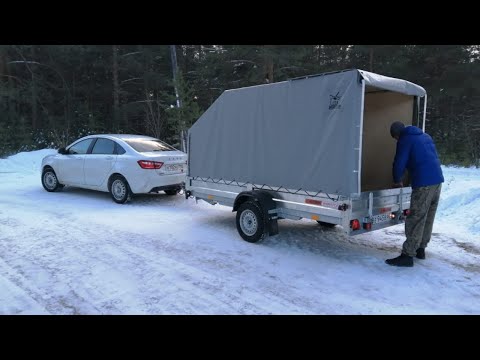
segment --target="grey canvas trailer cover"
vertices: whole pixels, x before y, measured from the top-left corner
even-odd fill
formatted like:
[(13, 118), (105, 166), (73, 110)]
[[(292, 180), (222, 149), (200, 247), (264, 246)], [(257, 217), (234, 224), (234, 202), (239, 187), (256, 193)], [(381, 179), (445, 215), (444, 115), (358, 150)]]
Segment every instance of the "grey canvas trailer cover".
[(411, 190), (409, 186), (398, 189), (392, 188), (391, 169), (396, 143), (389, 135), (389, 125), (395, 120), (425, 128), (426, 93), (423, 88), (408, 81), (354, 69), (297, 78), (286, 81), (225, 91), (196, 122), (188, 132), (188, 169), (186, 181), (186, 196), (234, 207), (232, 211), (237, 211), (237, 230), (246, 241), (257, 241), (267, 234), (273, 235), (278, 232), (277, 220), (284, 218), (293, 219), (305, 218), (315, 220), (324, 225), (341, 225), (345, 232), (353, 235), (402, 223), (408, 212)]

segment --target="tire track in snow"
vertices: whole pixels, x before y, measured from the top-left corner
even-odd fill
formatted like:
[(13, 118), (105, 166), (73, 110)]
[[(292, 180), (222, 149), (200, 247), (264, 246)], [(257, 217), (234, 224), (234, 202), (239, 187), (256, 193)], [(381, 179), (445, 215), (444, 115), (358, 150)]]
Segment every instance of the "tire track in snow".
[[(258, 294), (247, 287), (233, 286), (226, 281), (184, 263), (159, 255), (162, 250), (170, 256), (174, 251), (180, 259), (188, 254), (188, 250), (162, 246), (158, 239), (147, 239), (157, 251), (151, 252), (145, 250), (145, 239), (139, 240), (139, 234), (121, 232), (110, 229), (90, 229), (83, 224), (77, 225), (74, 220), (67, 217), (64, 221), (69, 222), (68, 234), (54, 222), (44, 219), (44, 228), (48, 230), (48, 234), (38, 232), (38, 228), (29, 226), (28, 222), (23, 224), (23, 237), (35, 237), (42, 242), (37, 245), (38, 249), (32, 249), (40, 256), (29, 260), (33, 264), (42, 267), (48, 272), (51, 280), (46, 283), (59, 282), (66, 283), (70, 288), (66, 294), (53, 295), (54, 299), (46, 301), (41, 293), (34, 298), (53, 313), (58, 313), (58, 309), (51, 303), (57, 301), (73, 309), (73, 313), (79, 313), (79, 303), (85, 302), (85, 297), (90, 297), (96, 305), (82, 308), (85, 313), (100, 312), (106, 307), (107, 312), (119, 313), (132, 311), (132, 308), (145, 309), (145, 313), (160, 313), (162, 307), (155, 304), (160, 298), (153, 296), (144, 299), (146, 304), (128, 300), (128, 306), (119, 301), (115, 301), (115, 290), (106, 291), (95, 286), (87, 291), (89, 296), (76, 294), (74, 280), (65, 272), (69, 265), (60, 259), (52, 259), (47, 252), (50, 248), (53, 255), (59, 247), (65, 247), (71, 254), (67, 258), (75, 258), (80, 264), (89, 262), (93, 259), (95, 264), (114, 264), (121, 260), (130, 259), (126, 269), (143, 269), (136, 279), (141, 284), (143, 275), (153, 274), (154, 281), (167, 282), (166, 289), (178, 289), (171, 297), (176, 297), (182, 292), (187, 297), (196, 298), (196, 313), (238, 313), (239, 308), (248, 313), (267, 313), (277, 311), (275, 304), (280, 300), (267, 294)], [(38, 293), (38, 289), (23, 281), (20, 285), (30, 289), (31, 293)], [(149, 287), (149, 280), (145, 285), (140, 285), (138, 293), (145, 293)], [(277, 310), (282, 313), (282, 308), (292, 308), (288, 301), (284, 301)], [(163, 304), (170, 304), (173, 299), (167, 296)], [(109, 298), (113, 301), (107, 303), (96, 300)], [(170, 309), (175, 312), (184, 313), (185, 309)], [(304, 309), (300, 308), (293, 312), (304, 313)], [(119, 252), (125, 256), (111, 256)], [(93, 242), (82, 240), (86, 238), (95, 240)], [(107, 245), (109, 251), (100, 248)], [(257, 304), (252, 304), (251, 299), (255, 299)], [(122, 271), (121, 267), (112, 271)], [(28, 256), (25, 250), (22, 256)], [(216, 296), (210, 296), (210, 294), (215, 292)], [(169, 269), (163, 272), (158, 269)], [(241, 291), (234, 291), (239, 287)], [(249, 301), (243, 300), (245, 296)]]

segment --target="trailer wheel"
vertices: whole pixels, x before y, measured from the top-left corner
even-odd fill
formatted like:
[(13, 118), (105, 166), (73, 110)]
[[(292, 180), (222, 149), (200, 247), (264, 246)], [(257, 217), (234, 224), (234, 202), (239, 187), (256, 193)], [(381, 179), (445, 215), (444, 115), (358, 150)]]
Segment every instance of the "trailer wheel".
[(320, 221), (317, 220), (317, 223), (324, 227), (329, 228), (333, 228), (337, 225), (335, 224), (333, 224)]
[(236, 218), (236, 223), (237, 229), (242, 238), (248, 242), (255, 243), (265, 238), (266, 234), (266, 229), (264, 216), (262, 211), (260, 207), (256, 202), (250, 201), (246, 201), (240, 205), (237, 211)]

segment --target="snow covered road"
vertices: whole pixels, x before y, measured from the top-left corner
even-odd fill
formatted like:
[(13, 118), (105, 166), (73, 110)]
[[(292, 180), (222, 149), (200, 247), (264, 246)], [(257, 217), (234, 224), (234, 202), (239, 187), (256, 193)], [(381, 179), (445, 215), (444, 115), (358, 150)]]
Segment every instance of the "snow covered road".
[(41, 150), (17, 155), (0, 161), (0, 314), (480, 314), (480, 169), (444, 169), (446, 179), (432, 239), (424, 261), (416, 260), (414, 268), (394, 268), (383, 263), (385, 259), (397, 255), (404, 240), (403, 225), (353, 237), (346, 236), (338, 228), (324, 230), (315, 221), (279, 221), (280, 234), (255, 245), (241, 240), (235, 228), (235, 215), (229, 208), (162, 194), (137, 196), (127, 205), (116, 205), (107, 193), (70, 188), (50, 194), (41, 187), (39, 168), (42, 157), (55, 150)]

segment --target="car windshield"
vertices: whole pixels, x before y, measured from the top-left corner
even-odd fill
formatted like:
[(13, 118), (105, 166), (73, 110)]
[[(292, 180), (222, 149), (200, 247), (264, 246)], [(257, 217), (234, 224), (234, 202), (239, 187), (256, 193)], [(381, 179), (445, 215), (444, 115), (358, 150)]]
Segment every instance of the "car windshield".
[(159, 140), (155, 139), (123, 139), (125, 142), (138, 152), (144, 152), (167, 151), (175, 151), (176, 149), (169, 145)]

